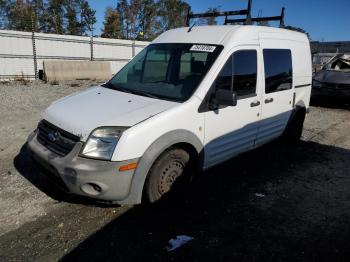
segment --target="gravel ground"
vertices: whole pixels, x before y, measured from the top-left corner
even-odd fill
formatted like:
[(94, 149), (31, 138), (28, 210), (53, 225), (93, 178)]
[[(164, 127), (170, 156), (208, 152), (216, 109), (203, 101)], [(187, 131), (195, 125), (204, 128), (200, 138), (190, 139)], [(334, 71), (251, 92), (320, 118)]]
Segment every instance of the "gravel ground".
[(29, 182), (30, 178), (23, 177), (17, 172), (16, 164), (20, 165), (23, 169), (29, 175), (31, 171), (36, 172), (31, 165), (24, 165), (21, 161), (19, 153), (29, 133), (34, 130), (41, 116), (42, 111), (52, 102), (73, 92), (76, 92), (94, 83), (71, 82), (63, 83), (59, 85), (52, 85), (43, 83), (44, 82), (30, 82), (25, 85), (22, 83), (14, 83), (0, 84), (0, 118), (2, 123), (0, 127), (0, 182), (0, 210), (2, 210), (0, 218), (0, 235), (12, 230), (18, 228), (26, 222), (34, 220), (38, 217), (47, 214), (47, 211), (54, 205), (54, 201), (48, 197)]
[[(152, 206), (144, 205), (132, 207), (106, 206), (60, 192), (32, 164), (23, 146), (29, 133), (35, 128), (42, 112), (52, 101), (95, 84), (91, 82), (68, 82), (55, 85), (33, 82), (26, 85), (22, 83), (0, 84), (0, 261), (36, 260), (45, 261), (109, 260), (118, 261), (188, 261), (349, 261), (350, 220), (350, 112), (345, 104), (323, 107), (313, 106), (306, 119), (302, 142), (294, 149), (287, 149), (273, 143), (220, 165), (204, 173), (202, 177), (194, 182), (192, 190), (179, 199), (169, 197)], [(172, 252), (164, 251), (169, 239), (182, 234), (190, 235), (195, 238), (189, 244)]]

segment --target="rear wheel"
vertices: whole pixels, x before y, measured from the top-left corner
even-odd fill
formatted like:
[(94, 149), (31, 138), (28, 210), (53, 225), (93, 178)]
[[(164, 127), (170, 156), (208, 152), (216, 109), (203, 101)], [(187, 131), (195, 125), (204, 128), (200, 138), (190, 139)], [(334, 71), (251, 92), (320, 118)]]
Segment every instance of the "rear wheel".
[(183, 180), (186, 167), (190, 158), (189, 154), (185, 150), (178, 148), (171, 148), (166, 151), (155, 161), (150, 170), (148, 176), (145, 187), (145, 195), (148, 200), (152, 203), (160, 199), (163, 195), (167, 194), (170, 190), (180, 186), (179, 180)]
[(305, 112), (301, 111), (300, 111), (296, 113), (296, 114), (288, 125), (286, 130), (283, 136), (283, 140), (289, 145), (293, 145), (299, 142), (300, 141), (303, 129), (303, 126), (305, 118)]

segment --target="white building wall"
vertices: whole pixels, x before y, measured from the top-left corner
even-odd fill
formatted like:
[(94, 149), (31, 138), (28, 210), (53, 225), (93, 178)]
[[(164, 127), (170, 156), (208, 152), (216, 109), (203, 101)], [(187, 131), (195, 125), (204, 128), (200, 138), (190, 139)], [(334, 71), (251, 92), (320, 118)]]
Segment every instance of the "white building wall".
[[(91, 38), (87, 37), (63, 35), (51, 34), (35, 33), (35, 42), (36, 52), (37, 70), (43, 70), (43, 60), (91, 60), (91, 49), (92, 47), (93, 60), (100, 61), (110, 61), (111, 71), (114, 74), (127, 63), (130, 59), (144, 48), (150, 42), (100, 38), (93, 38), (91, 43)], [(12, 80), (18, 78), (35, 79), (33, 43), (32, 34), (27, 32), (4, 30), (0, 30), (0, 79)]]

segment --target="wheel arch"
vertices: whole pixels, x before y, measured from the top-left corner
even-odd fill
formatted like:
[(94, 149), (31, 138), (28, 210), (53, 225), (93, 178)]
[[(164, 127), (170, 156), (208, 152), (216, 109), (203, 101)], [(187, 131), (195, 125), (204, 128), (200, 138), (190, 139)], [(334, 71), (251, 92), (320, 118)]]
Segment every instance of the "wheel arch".
[(301, 114), (303, 116), (304, 120), (307, 112), (307, 111), (306, 107), (303, 101), (299, 101), (292, 110), (292, 112), (290, 116), (284, 131), (284, 135), (285, 135), (287, 131), (288, 133), (289, 127), (293, 124), (293, 120), (298, 116)]
[(118, 201), (118, 203), (123, 204), (137, 204), (141, 203), (143, 191), (146, 179), (150, 169), (157, 158), (165, 151), (171, 147), (176, 147), (181, 148), (188, 152), (192, 158), (196, 163), (199, 169), (203, 162), (203, 145), (199, 138), (195, 134), (190, 131), (181, 129), (179, 130), (174, 130), (164, 134), (152, 143), (147, 149), (143, 155), (138, 162), (138, 166), (133, 176), (129, 194), (124, 200)]
[(292, 113), (290, 120), (292, 120), (296, 115), (303, 114), (305, 116), (307, 112), (307, 110), (305, 104), (304, 105), (303, 101), (299, 101), (295, 106)]
[(306, 114), (307, 109), (305, 108), (307, 108), (303, 100), (299, 100), (295, 105), (295, 108), (294, 106), (293, 111), (297, 111), (301, 110), (305, 112)]

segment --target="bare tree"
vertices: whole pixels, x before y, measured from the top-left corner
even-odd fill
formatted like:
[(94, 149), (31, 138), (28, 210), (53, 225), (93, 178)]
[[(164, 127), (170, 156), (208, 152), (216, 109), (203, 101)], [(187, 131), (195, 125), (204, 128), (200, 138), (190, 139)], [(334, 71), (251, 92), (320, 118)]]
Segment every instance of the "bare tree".
[[(205, 18), (201, 18), (197, 20), (198, 25), (216, 25), (217, 23), (216, 18), (214, 17), (203, 17)], [(215, 7), (217, 8), (208, 8), (207, 12), (206, 13), (220, 12), (219, 11), (220, 7)]]

